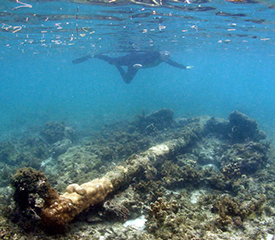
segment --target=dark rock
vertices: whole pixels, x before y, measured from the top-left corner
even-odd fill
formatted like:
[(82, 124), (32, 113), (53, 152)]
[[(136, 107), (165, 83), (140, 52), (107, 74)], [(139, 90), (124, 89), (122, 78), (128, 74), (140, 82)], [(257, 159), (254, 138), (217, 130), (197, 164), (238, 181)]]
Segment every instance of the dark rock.
[(208, 121), (205, 130), (207, 131), (204, 133), (209, 134), (209, 133), (214, 134), (223, 137), (228, 137), (228, 133), (229, 133), (231, 129), (230, 130), (229, 122), (226, 120), (221, 118), (211, 117)]
[(47, 142), (51, 144), (61, 140), (65, 137), (65, 123), (63, 122), (50, 122), (46, 123), (44, 128), (41, 132), (41, 134), (45, 139)]
[(139, 118), (136, 124), (140, 132), (145, 133), (154, 133), (158, 131), (158, 130), (162, 130), (169, 127), (173, 124), (173, 111), (170, 109), (162, 109), (158, 111), (151, 114), (147, 116), (141, 115), (143, 116), (138, 116)]
[(31, 230), (40, 223), (40, 218), (38, 214), (41, 210), (44, 204), (49, 204), (52, 200), (56, 198), (57, 192), (51, 188), (44, 173), (36, 170), (32, 168), (20, 168), (13, 176), (11, 182), (15, 190), (14, 197), (16, 204), (13, 214), (14, 215), (13, 220), (26, 230)]
[(248, 141), (258, 141), (262, 139), (267, 138), (266, 137), (265, 133), (259, 130), (258, 127), (257, 122), (246, 115), (238, 111), (234, 111), (228, 116), (229, 122), (229, 127), (231, 130), (231, 136), (232, 140), (234, 143), (238, 143)]
[(224, 154), (221, 158), (221, 171), (226, 177), (231, 179), (234, 178), (239, 177), (243, 174), (252, 174), (266, 165), (268, 157), (267, 156), (269, 148), (269, 144), (264, 144), (257, 142), (250, 142), (243, 144), (235, 144), (227, 150), (226, 150)]
[(66, 152), (68, 149), (72, 144), (72, 143), (69, 139), (65, 139), (61, 141), (59, 141), (53, 144), (52, 153), (53, 157), (57, 158), (60, 155)]

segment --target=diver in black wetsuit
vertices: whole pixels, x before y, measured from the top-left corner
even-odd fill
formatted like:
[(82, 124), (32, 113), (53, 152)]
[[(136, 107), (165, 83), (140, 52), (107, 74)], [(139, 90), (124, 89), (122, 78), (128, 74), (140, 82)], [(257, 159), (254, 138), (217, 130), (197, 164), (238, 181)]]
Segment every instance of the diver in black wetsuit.
[[(166, 51), (150, 51), (146, 52), (133, 52), (123, 56), (115, 58), (102, 54), (90, 55), (80, 58), (71, 61), (76, 64), (83, 62), (91, 58), (97, 58), (105, 61), (112, 65), (115, 65), (122, 77), (125, 83), (130, 83), (133, 79), (137, 72), (141, 68), (147, 68), (154, 67), (158, 65), (163, 62), (175, 67), (182, 69), (188, 69), (192, 67), (188, 66), (185, 66), (174, 61), (170, 59), (170, 53)], [(126, 66), (127, 68), (127, 72), (121, 67)]]

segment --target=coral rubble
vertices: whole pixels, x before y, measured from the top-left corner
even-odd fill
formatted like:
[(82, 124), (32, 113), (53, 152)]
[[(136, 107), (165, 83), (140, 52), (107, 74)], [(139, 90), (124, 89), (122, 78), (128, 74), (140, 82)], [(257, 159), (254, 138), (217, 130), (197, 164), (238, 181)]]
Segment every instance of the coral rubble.
[[(34, 237), (38, 232), (42, 239), (47, 239), (47, 233), (39, 230), (46, 228), (70, 226), (62, 235), (52, 234), (50, 239), (156, 239), (207, 239), (266, 239), (273, 236), (275, 219), (274, 196), (275, 164), (272, 155), (272, 144), (264, 140), (266, 135), (259, 129), (256, 121), (237, 111), (232, 112), (227, 119), (206, 116), (173, 120), (173, 112), (169, 109), (164, 109), (148, 115), (144, 113), (132, 122), (117, 123), (105, 127), (99, 132), (91, 134), (90, 138), (77, 142), (75, 133), (67, 134), (65, 123), (48, 123), (36, 137), (29, 138), (28, 142), (17, 146), (13, 143), (1, 143), (0, 152), (5, 160), (7, 172), (11, 171), (15, 162), (22, 167), (19, 162), (37, 162), (37, 169), (42, 168), (48, 176), (48, 181), (43, 172), (29, 168), (22, 168), (11, 178), (14, 191), (15, 208), (9, 203), (12, 214), (6, 215), (20, 226), (32, 232)], [(146, 219), (145, 228), (136, 228), (130, 224), (123, 225), (124, 221), (134, 218), (139, 219), (139, 215)], [(6, 233), (12, 223), (5, 225), (2, 231)], [(20, 146), (27, 151), (20, 158)], [(23, 232), (17, 231), (17, 234), (24, 236)], [(56, 190), (65, 194), (58, 194)]]

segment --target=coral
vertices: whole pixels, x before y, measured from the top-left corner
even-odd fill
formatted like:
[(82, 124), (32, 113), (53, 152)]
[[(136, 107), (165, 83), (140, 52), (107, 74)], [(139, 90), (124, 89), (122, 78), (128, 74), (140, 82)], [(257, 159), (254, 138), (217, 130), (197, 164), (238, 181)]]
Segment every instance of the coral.
[(138, 155), (134, 155), (125, 161), (125, 164), (117, 167), (104, 175), (106, 176), (80, 185), (76, 184), (72, 184), (68, 186), (65, 193), (53, 199), (50, 204), (44, 204), (40, 217), (45, 225), (56, 227), (65, 225), (81, 212), (90, 206), (102, 202), (109, 193), (126, 185), (142, 172), (143, 174), (155, 164), (165, 160), (169, 153), (172, 155), (178, 152), (181, 148), (185, 148), (186, 146), (192, 138), (188, 138), (187, 140), (183, 139), (179, 140), (170, 141), (157, 145)]
[(16, 158), (17, 153), (15, 144), (13, 144), (10, 142), (1, 142), (0, 145), (0, 162), (8, 163), (8, 164), (12, 165), (16, 164), (17, 159)]
[(228, 148), (223, 155), (220, 160), (221, 167), (221, 171), (225, 176), (227, 178), (235, 178), (239, 177), (243, 174), (249, 174), (254, 173), (266, 165), (268, 157), (267, 156), (269, 148), (269, 144), (265, 144), (257, 142), (249, 142), (244, 144), (235, 144)]
[[(151, 203), (151, 206), (148, 215), (146, 225), (147, 232), (153, 235), (155, 239), (169, 240), (171, 239), (176, 240), (203, 239), (205, 230), (206, 230), (206, 226), (202, 225), (202, 221), (206, 218), (205, 214), (200, 212), (195, 213), (192, 204), (185, 204), (186, 200), (184, 196), (179, 196), (175, 199), (168, 201), (164, 198), (159, 198), (155, 203)], [(196, 228), (200, 224), (201, 229)]]
[(205, 129), (205, 134), (213, 134), (219, 138), (228, 139), (232, 143), (243, 143), (249, 141), (253, 141), (258, 142), (258, 141), (266, 138), (266, 134), (262, 131), (258, 129), (258, 126), (256, 121), (250, 118), (246, 115), (238, 111), (234, 111), (228, 116), (229, 122), (224, 119), (216, 118), (214, 117), (210, 118)]
[(42, 209), (41, 217), (43, 222), (46, 226), (54, 226), (54, 227), (66, 225), (69, 222), (78, 214), (89, 207), (89, 206), (94, 205), (103, 201), (109, 192), (113, 191), (113, 186), (109, 179), (105, 178), (95, 179), (93, 181), (85, 183), (79, 186), (78, 184), (72, 184), (66, 187), (66, 193), (56, 198), (52, 204)]
[(11, 182), (15, 190), (14, 198), (15, 200), (21, 208), (26, 208), (29, 204), (28, 198), (30, 193), (37, 193), (40, 197), (44, 199), (48, 199), (52, 198), (52, 194), (48, 194), (52, 191), (50, 185), (47, 180), (43, 172), (35, 170), (36, 169), (30, 168), (24, 168), (17, 170), (17, 171), (13, 176)]
[(78, 133), (76, 129), (72, 127), (65, 126), (65, 138), (71, 140), (69, 141), (76, 142), (78, 139)]
[(52, 189), (45, 176), (43, 172), (30, 168), (23, 168), (18, 170), (13, 176), (11, 182), (14, 188), (15, 188), (14, 199), (17, 205), (14, 214), (15, 218), (18, 218), (17, 221), (20, 221), (20, 225), (27, 229), (32, 227), (38, 223), (40, 218), (37, 213), (39, 213), (45, 204), (50, 204), (52, 200), (57, 197), (57, 192)]
[(213, 117), (211, 117), (208, 121), (205, 130), (205, 135), (212, 134), (212, 135), (214, 134), (220, 138), (227, 138), (229, 134), (231, 131), (228, 121), (224, 119)]
[(4, 142), (0, 142), (0, 166), (1, 170), (0, 179), (0, 186), (5, 186), (5, 182), (10, 179), (11, 173), (14, 173), (17, 168), (24, 167), (31, 167), (39, 170), (43, 158), (47, 156), (48, 152), (45, 146), (46, 144), (41, 141), (37, 138), (23, 137), (21, 139), (15, 140), (11, 142), (8, 141)]
[[(253, 137), (243, 138), (242, 142), (233, 142), (230, 121), (207, 117), (188, 118), (175, 122), (167, 112), (151, 118), (144, 113), (138, 120), (128, 124), (124, 122), (106, 126), (101, 132), (97, 132), (75, 145), (70, 136), (66, 137), (66, 126), (64, 137), (52, 144), (45, 143), (45, 138), (39, 137), (30, 140), (30, 144), (15, 145), (17, 150), (14, 158), (26, 163), (28, 159), (39, 162), (33, 156), (51, 160), (45, 168), (52, 178), (56, 188), (62, 192), (69, 183), (65, 194), (55, 196), (48, 200), (44, 191), (36, 191), (37, 184), (31, 185), (29, 190), (25, 190), (28, 200), (21, 207), (17, 206), (17, 215), (24, 214), (32, 218), (33, 223), (42, 223), (50, 228), (62, 228), (76, 216), (76, 221), (71, 222), (64, 235), (50, 235), (51, 239), (163, 239), (183, 240), (196, 239), (246, 239), (266, 238), (266, 234), (274, 231), (274, 177), (270, 167), (268, 172), (265, 167), (272, 165), (272, 160), (267, 163), (268, 145)], [(123, 227), (121, 222), (129, 218), (135, 218), (142, 215), (147, 217), (146, 227), (147, 231), (136, 230), (132, 227)], [(85, 187), (86, 179), (95, 179), (92, 183), (94, 190), (93, 194), (89, 194)], [(40, 231), (39, 239), (50, 238), (37, 227), (32, 235)], [(102, 177), (108, 180), (106, 189), (102, 188), (98, 178)], [(267, 207), (262, 207), (265, 200), (257, 195), (262, 193), (266, 195)], [(41, 144), (43, 150), (34, 155), (34, 149)], [(159, 122), (158, 118), (167, 114), (167, 119)], [(235, 196), (225, 198), (224, 193)], [(205, 195), (209, 200), (202, 200)], [(36, 175), (29, 174), (30, 179)]]
[(158, 131), (171, 126), (173, 123), (173, 111), (170, 109), (162, 109), (158, 111), (151, 114), (147, 116), (146, 117), (144, 113), (142, 116), (137, 116), (140, 118), (133, 124), (137, 125), (138, 130), (143, 133), (148, 134), (153, 134), (157, 132)]
[(161, 222), (165, 221), (167, 214), (172, 213), (177, 213), (179, 208), (177, 201), (173, 200), (172, 202), (168, 202), (167, 200), (160, 197), (154, 202), (156, 203), (151, 203), (151, 207), (149, 211), (149, 215), (148, 219), (153, 218)]
[(166, 189), (163, 187), (161, 181), (151, 181), (153, 180), (146, 181), (140, 180), (142, 181), (137, 182), (134, 187), (136, 192), (140, 194), (140, 196), (144, 202), (146, 200), (151, 202), (154, 201), (155, 201), (160, 197), (164, 196), (165, 194)]
[(218, 212), (219, 216), (216, 222), (216, 223), (218, 227), (223, 229), (228, 225), (233, 223), (237, 226), (241, 227), (244, 220), (246, 218), (253, 213), (259, 211), (261, 211), (263, 206), (265, 202), (265, 195), (261, 195), (258, 199), (254, 199), (248, 202), (241, 202), (237, 198), (233, 198), (227, 195), (226, 195), (219, 198), (214, 202), (213, 206), (213, 210), (214, 212)]
[(151, 203), (151, 206), (148, 215), (148, 222), (146, 223), (147, 229), (150, 232), (157, 233), (159, 229), (169, 228), (165, 230), (168, 230), (171, 226), (172, 225), (173, 225), (174, 220), (179, 209), (179, 205), (178, 205), (176, 200), (173, 200), (169, 202), (165, 199), (160, 197), (153, 203)]
[(200, 169), (197, 168), (199, 167), (192, 166), (192, 165), (186, 158), (186, 164), (185, 162), (184, 166), (180, 166), (177, 164), (170, 161), (165, 161), (162, 165), (160, 170), (159, 171), (163, 180), (163, 182), (164, 186), (169, 187), (173, 187), (173, 188), (177, 187), (181, 187), (191, 182), (193, 186), (194, 186), (199, 184), (201, 180), (201, 176)]
[(203, 173), (203, 180), (207, 183), (208, 183), (210, 187), (214, 189), (225, 190), (231, 190), (232, 188), (232, 184), (230, 181), (230, 179), (225, 178), (225, 177), (222, 173), (214, 171), (213, 171), (210, 169), (206, 169)]
[(149, 139), (143, 137), (140, 133), (136, 132), (130, 133), (124, 130), (128, 130), (128, 126), (117, 126), (110, 129), (105, 129), (101, 134), (96, 136), (96, 139), (92, 142), (86, 144), (86, 148), (97, 154), (99, 158), (103, 161), (116, 161), (120, 159), (129, 157), (132, 154), (137, 153), (141, 151), (144, 151), (150, 147), (150, 143)]
[(47, 142), (51, 144), (61, 140), (65, 137), (65, 122), (49, 122), (45, 124), (44, 128), (41, 132), (41, 135), (45, 138)]
[(66, 138), (66, 139), (59, 141), (55, 142), (52, 147), (51, 152), (53, 157), (57, 158), (60, 155), (66, 152), (67, 150), (72, 144), (71, 140), (70, 140)]
[(227, 145), (221, 140), (216, 137), (212, 136), (214, 135), (209, 134), (196, 143), (196, 148), (192, 149), (192, 153), (196, 155), (198, 164), (202, 165), (203, 166), (210, 164), (213, 166), (218, 166), (220, 158), (220, 157), (227, 148)]
[(229, 122), (229, 126), (231, 130), (231, 137), (233, 142), (236, 143), (248, 141), (258, 141), (262, 139), (266, 138), (266, 134), (258, 129), (257, 122), (244, 114), (238, 111), (234, 111), (228, 116)]
[(105, 217), (108, 217), (108, 219), (113, 219), (124, 222), (125, 221), (127, 220), (130, 215), (130, 213), (128, 209), (122, 204), (113, 200), (106, 200), (103, 205), (104, 209), (104, 213)]
[(41, 162), (42, 160), (36, 157), (29, 151), (24, 151), (26, 152), (22, 152), (18, 153), (17, 158), (16, 156), (16, 161), (18, 165), (20, 164), (21, 166), (30, 167), (37, 169), (39, 169), (41, 164)]
[(45, 158), (49, 155), (48, 148), (47, 144), (45, 143), (41, 137), (36, 136), (34, 137), (27, 137), (27, 138), (24, 142), (24, 146), (25, 150), (27, 148), (29, 152), (30, 152), (37, 158), (41, 158), (41, 159)]

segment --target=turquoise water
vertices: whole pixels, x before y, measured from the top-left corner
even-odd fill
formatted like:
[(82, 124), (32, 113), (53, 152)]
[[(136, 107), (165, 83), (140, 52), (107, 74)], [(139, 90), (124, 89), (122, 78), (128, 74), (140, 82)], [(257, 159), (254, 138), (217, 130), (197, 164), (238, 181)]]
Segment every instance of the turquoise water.
[[(127, 1), (40, 1), (28, 0), (21, 2), (0, 0), (0, 62), (1, 66), (0, 85), (0, 133), (2, 138), (10, 133), (28, 129), (52, 120), (64, 120), (70, 125), (76, 126), (82, 132), (98, 128), (104, 124), (132, 118), (143, 111), (147, 113), (164, 108), (170, 108), (174, 110), (176, 117), (206, 115), (225, 117), (233, 110), (241, 111), (258, 121), (271, 135), (275, 130), (275, 76), (275, 1), (239, 1), (235, 2), (221, 1)], [(115, 67), (98, 59), (91, 59), (79, 65), (72, 64), (72, 60), (90, 54), (103, 53), (113, 56), (123, 55), (132, 50), (140, 51), (149, 50), (166, 50), (171, 52), (172, 59), (185, 65), (195, 66), (189, 70), (176, 69), (164, 63), (154, 68), (141, 69), (131, 84), (125, 84)]]

